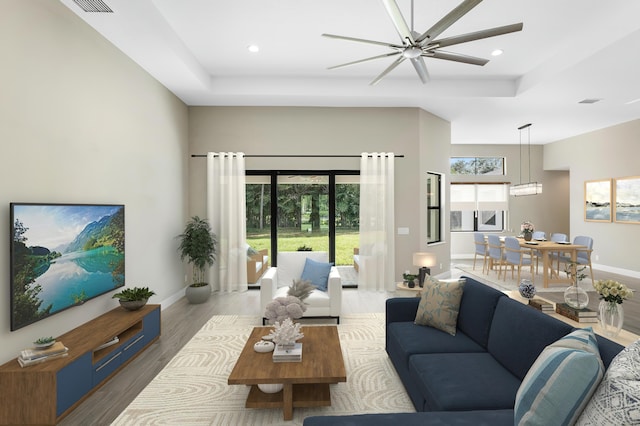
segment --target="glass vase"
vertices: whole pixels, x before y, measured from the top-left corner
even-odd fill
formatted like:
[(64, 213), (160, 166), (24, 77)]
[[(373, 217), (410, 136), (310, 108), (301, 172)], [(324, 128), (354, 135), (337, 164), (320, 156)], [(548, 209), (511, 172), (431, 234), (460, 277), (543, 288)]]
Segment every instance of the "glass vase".
[(578, 309), (583, 309), (587, 307), (589, 301), (589, 297), (587, 291), (578, 286), (570, 286), (565, 290), (564, 295), (564, 299), (566, 304), (573, 308)]
[(624, 311), (622, 305), (615, 302), (609, 302), (602, 300), (599, 305), (599, 323), (603, 333), (607, 337), (613, 337), (617, 336), (622, 328), (624, 321)]

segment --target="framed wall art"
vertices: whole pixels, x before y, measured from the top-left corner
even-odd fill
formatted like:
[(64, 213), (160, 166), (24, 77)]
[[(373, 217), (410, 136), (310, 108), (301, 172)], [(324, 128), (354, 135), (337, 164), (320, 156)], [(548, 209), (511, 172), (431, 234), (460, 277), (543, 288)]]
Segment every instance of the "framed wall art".
[(585, 181), (584, 194), (585, 199), (584, 210), (584, 221), (605, 222), (611, 222), (611, 214), (612, 210), (611, 205), (611, 179), (604, 179), (606, 180)]
[(616, 178), (615, 181), (615, 211), (614, 218), (615, 222), (624, 223), (631, 223), (640, 224), (640, 176)]

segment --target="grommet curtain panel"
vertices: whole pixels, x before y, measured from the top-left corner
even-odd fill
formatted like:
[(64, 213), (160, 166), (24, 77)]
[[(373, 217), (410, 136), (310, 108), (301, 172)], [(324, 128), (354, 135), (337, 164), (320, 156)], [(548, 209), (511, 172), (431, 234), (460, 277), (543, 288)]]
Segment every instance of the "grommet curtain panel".
[(358, 279), (358, 288), (363, 290), (386, 291), (395, 291), (395, 273), (394, 204), (394, 153), (362, 153), (361, 158), (360, 183), (360, 238), (359, 251), (360, 261)]
[(216, 262), (210, 270), (210, 281), (214, 290), (223, 292), (242, 291), (247, 290), (246, 220), (245, 199), (245, 162), (243, 153), (218, 153), (208, 152), (207, 157), (207, 217), (218, 240)]

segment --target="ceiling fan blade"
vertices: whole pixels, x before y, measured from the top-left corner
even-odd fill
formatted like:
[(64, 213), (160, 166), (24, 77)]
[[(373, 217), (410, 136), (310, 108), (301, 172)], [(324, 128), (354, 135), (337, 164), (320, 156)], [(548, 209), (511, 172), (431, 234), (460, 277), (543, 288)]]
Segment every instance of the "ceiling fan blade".
[(425, 64), (423, 57), (418, 57), (416, 58), (412, 58), (411, 61), (415, 69), (423, 84), (426, 84), (430, 79), (430, 77)]
[(432, 41), (428, 44), (433, 44), (439, 47), (445, 47), (458, 44), (496, 36), (521, 31), (523, 28), (523, 23), (518, 23), (479, 31)]
[(350, 41), (379, 45), (394, 48), (401, 49), (405, 47), (401, 45), (397, 45), (385, 42), (381, 42), (377, 41), (350, 37), (324, 33), (322, 36), (324, 37)]
[(490, 60), (481, 58), (449, 52), (435, 50), (435, 51), (423, 55), (423, 56), (452, 61), (476, 65), (484, 66)]
[(400, 54), (402, 52), (391, 52), (389, 53), (380, 55), (366, 58), (350, 62), (337, 65), (326, 68), (329, 70), (340, 68), (365, 62), (373, 60), (378, 59), (384, 58)]
[(407, 38), (409, 40), (409, 44), (413, 45), (415, 42), (414, 38), (395, 0), (383, 0), (383, 3), (403, 43), (404, 43)]
[(456, 7), (424, 33), (415, 41), (422, 45), (426, 41), (432, 41), (439, 35), (452, 25), (463, 16), (483, 1), (481, 0), (466, 0)]
[(405, 57), (401, 55), (388, 67), (371, 82), (370, 85), (375, 85), (390, 72), (406, 59)]

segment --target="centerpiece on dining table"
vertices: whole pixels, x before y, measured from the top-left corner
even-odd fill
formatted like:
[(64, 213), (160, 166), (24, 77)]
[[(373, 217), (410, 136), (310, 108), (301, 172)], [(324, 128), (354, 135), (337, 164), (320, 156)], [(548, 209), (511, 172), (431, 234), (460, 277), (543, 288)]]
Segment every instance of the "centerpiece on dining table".
[(521, 224), (521, 234), (526, 241), (531, 241), (533, 233), (535, 228), (533, 223), (529, 221), (526, 221)]

